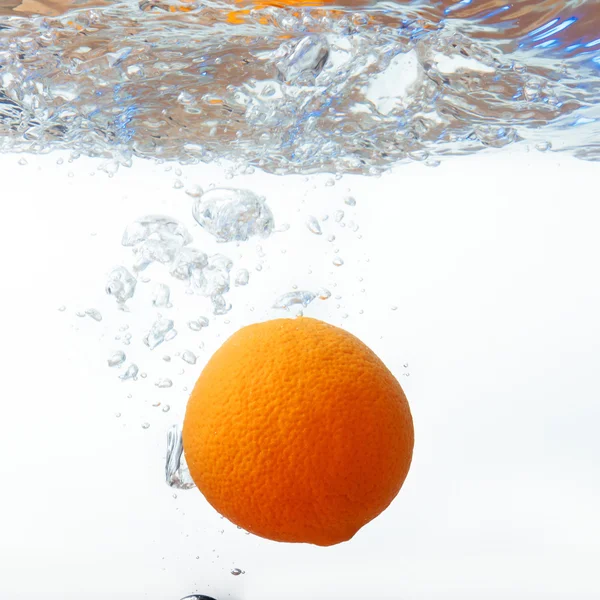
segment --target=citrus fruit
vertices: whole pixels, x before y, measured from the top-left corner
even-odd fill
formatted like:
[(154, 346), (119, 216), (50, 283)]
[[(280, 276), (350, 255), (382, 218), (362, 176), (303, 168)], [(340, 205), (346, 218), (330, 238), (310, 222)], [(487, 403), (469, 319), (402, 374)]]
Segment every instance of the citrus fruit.
[(222, 515), (249, 532), (275, 541), (304, 542), (327, 546), (349, 540), (363, 526), (386, 509), (400, 490), (410, 468), (414, 439), (411, 411), (401, 386), (379, 358), (358, 339), (346, 331), (314, 319), (301, 317), (296, 319), (278, 319), (244, 327), (229, 338), (206, 364), (189, 398), (183, 428), (184, 449), (191, 476), (210, 504)]

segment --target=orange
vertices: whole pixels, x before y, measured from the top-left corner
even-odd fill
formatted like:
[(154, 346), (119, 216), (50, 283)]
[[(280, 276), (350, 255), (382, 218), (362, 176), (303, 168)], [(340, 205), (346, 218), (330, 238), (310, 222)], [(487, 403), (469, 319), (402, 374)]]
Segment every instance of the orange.
[(189, 398), (183, 428), (184, 449), (191, 476), (210, 504), (222, 515), (251, 533), (276, 541), (303, 542), (326, 546), (349, 540), (362, 527), (387, 508), (398, 493), (409, 471), (414, 443), (413, 423), (409, 406), (399, 382), (372, 351), (352, 334), (320, 321), (303, 317), (295, 319), (279, 319), (243, 327), (228, 339), (206, 364)]

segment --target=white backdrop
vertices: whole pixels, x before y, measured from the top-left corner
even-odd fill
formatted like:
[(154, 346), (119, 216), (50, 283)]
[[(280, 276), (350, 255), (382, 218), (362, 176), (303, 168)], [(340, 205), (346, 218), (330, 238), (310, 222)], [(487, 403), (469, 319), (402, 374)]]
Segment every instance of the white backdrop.
[[(594, 572), (600, 552), (600, 476), (599, 405), (600, 317), (598, 164), (521, 150), (448, 161), (435, 169), (413, 164), (376, 179), (345, 177), (329, 186), (330, 176), (285, 178), (256, 174), (227, 180), (217, 167), (187, 167), (180, 176), (162, 166), (140, 161), (110, 179), (89, 159), (56, 165), (58, 155), (27, 157), (28, 165), (19, 165), (15, 156), (0, 156), (4, 216), (0, 221), (1, 387), (0, 440), (0, 598), (14, 600), (175, 600), (197, 591), (222, 600), (387, 600), (599, 599), (600, 580)], [(347, 543), (331, 548), (278, 544), (250, 536), (218, 517), (197, 490), (173, 492), (163, 481), (166, 430), (181, 421), (189, 388), (212, 350), (240, 325), (284, 314), (268, 307), (294, 285), (311, 291), (325, 285), (334, 295), (312, 303), (304, 313), (346, 327), (370, 345), (399, 378), (412, 406), (416, 432), (415, 460), (404, 488), (390, 508)], [(159, 270), (149, 272), (152, 282), (139, 288), (129, 313), (121, 313), (104, 291), (105, 276), (113, 266), (129, 262), (131, 254), (119, 244), (128, 222), (149, 212), (177, 216), (190, 227), (200, 248), (217, 249), (192, 221), (188, 185), (246, 187), (265, 195), (278, 224), (289, 223), (290, 229), (261, 242), (263, 259), (255, 241), (217, 248), (251, 271), (249, 286), (231, 291), (232, 312), (212, 319), (207, 307), (173, 287), (172, 316), (180, 335), (152, 352), (139, 342), (155, 317), (148, 290), (154, 281), (170, 282)], [(149, 377), (124, 383), (105, 363), (110, 353), (121, 348)], [(199, 333), (190, 332), (185, 322), (202, 314), (211, 317), (211, 326)], [(307, 215), (324, 216), (322, 237), (308, 232)], [(103, 313), (102, 323), (74, 314), (91, 306)], [(189, 348), (199, 355), (193, 368), (174, 355)], [(129, 347), (114, 338), (125, 323), (134, 337)], [(171, 390), (159, 390), (152, 384), (163, 375), (174, 379)], [(344, 229), (331, 217), (337, 209), (345, 210)], [(354, 208), (343, 204), (349, 189), (358, 202)], [(335, 247), (346, 264), (332, 266)], [(246, 572), (236, 578), (229, 572), (235, 566)]]

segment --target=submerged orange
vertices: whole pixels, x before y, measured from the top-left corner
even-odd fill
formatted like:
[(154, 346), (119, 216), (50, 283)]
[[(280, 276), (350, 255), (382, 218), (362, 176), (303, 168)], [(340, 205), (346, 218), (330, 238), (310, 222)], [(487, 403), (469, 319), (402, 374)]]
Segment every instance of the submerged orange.
[(411, 463), (414, 439), (411, 411), (401, 386), (379, 358), (358, 339), (346, 331), (314, 319), (301, 317), (296, 319), (278, 319), (244, 327), (228, 339), (205, 366), (190, 397), (183, 426), (184, 453), (193, 479), (210, 504), (222, 515), (251, 533), (276, 541), (303, 542), (326, 546), (349, 540), (363, 526), (387, 508), (402, 487)]

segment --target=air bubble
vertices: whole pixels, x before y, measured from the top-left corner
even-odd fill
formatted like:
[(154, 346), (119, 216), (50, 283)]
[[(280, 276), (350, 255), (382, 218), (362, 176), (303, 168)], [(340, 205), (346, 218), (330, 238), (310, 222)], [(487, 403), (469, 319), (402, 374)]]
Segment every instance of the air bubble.
[(125, 353), (121, 351), (117, 351), (110, 356), (107, 362), (109, 367), (116, 367), (121, 365), (125, 362), (126, 358)]
[(247, 269), (240, 269), (237, 273), (235, 279), (235, 285), (238, 286), (244, 286), (248, 284), (249, 280), (249, 273)]
[(85, 314), (94, 320), (98, 322), (102, 321), (102, 317), (101, 313), (97, 310), (93, 308), (90, 308), (85, 310)]
[(160, 378), (155, 382), (155, 386), (161, 389), (165, 389), (170, 388), (174, 385), (171, 379), (167, 378)]
[(317, 219), (313, 216), (309, 216), (306, 223), (307, 228), (314, 234), (319, 235), (323, 234), (319, 223)]
[(296, 291), (287, 293), (278, 298), (272, 308), (289, 310), (291, 306), (299, 304), (306, 307), (314, 300), (316, 296), (313, 292), (307, 291)]
[(181, 358), (187, 363), (192, 365), (196, 364), (197, 359), (196, 355), (192, 352), (188, 350), (187, 350), (182, 353)]
[(120, 379), (124, 381), (129, 380), (136, 380), (139, 370), (138, 366), (136, 364), (132, 363), (122, 375), (120, 375)]

